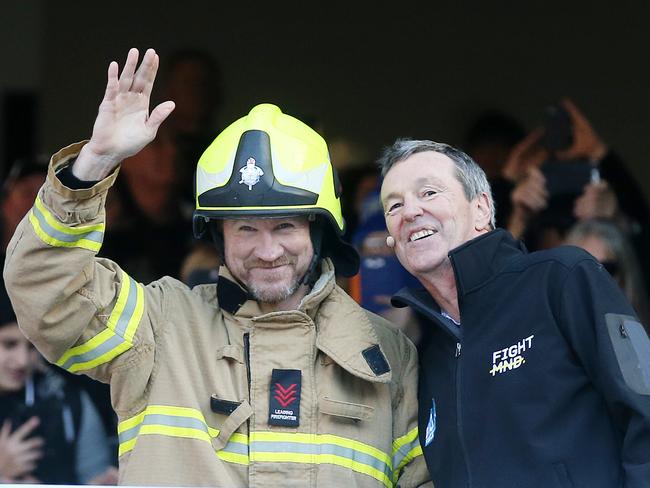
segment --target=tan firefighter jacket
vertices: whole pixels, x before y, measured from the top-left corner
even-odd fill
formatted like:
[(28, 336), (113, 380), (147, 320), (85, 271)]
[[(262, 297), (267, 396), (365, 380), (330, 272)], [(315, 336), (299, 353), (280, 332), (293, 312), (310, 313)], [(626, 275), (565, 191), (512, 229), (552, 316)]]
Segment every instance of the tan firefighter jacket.
[(117, 172), (89, 189), (75, 190), (64, 187), (54, 174), (78, 154), (82, 144), (75, 144), (53, 156), (47, 179), (32, 209), (18, 227), (8, 249), (4, 275), (21, 328), (47, 359), (74, 373), (83, 373), (111, 385), (112, 404), (119, 418), (120, 483), (132, 485), (220, 486), (225, 487), (409, 487), (422, 485), (429, 479), (418, 440), (416, 387), (417, 383), (416, 350), (402, 333), (391, 328), (384, 320), (362, 309), (335, 284), (332, 263), (324, 260), (322, 276), (297, 310), (263, 314), (223, 267), (218, 285), (202, 285), (191, 289), (169, 276), (144, 287), (112, 261), (96, 257), (104, 234), (104, 200)]

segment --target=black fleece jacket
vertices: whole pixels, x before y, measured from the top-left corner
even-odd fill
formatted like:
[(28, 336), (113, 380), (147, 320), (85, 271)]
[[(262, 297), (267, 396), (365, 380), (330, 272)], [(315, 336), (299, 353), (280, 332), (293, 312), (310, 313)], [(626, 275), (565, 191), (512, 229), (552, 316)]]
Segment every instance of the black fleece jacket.
[(650, 380), (649, 355), (643, 371), (619, 366), (616, 349), (626, 364), (640, 365), (632, 359), (642, 350), (650, 351), (650, 342), (635, 318), (633, 310), (606, 271), (586, 252), (569, 246), (530, 254), (506, 232), (498, 229), (466, 243), (449, 253), (456, 279), (462, 325), (458, 326), (440, 315), (440, 309), (425, 290), (403, 290), (393, 298), (394, 305), (409, 305), (425, 317), (425, 337), (420, 349), (419, 430), (426, 461), (436, 488), (556, 487), (629, 488), (650, 487), (650, 395)]

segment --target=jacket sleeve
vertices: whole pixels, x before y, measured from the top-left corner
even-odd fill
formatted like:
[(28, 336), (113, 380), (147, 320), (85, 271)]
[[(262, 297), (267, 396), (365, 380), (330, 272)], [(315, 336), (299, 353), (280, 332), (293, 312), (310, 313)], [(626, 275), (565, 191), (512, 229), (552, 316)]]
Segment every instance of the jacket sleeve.
[[(562, 289), (562, 302), (559, 320), (562, 327), (568, 335), (568, 339), (595, 387), (602, 394), (614, 422), (622, 434), (621, 460), (627, 488), (644, 488), (650, 479), (650, 396), (637, 391), (627, 383), (622, 368), (617, 359), (615, 347), (625, 347), (630, 338), (620, 335), (617, 327), (615, 335), (608, 330), (608, 316), (615, 315), (635, 316), (633, 310), (614, 281), (597, 262), (590, 258), (581, 261), (571, 269)], [(647, 341), (647, 336), (642, 332), (641, 339)], [(635, 362), (636, 368), (641, 363)]]
[(111, 382), (114, 410), (127, 413), (140, 405), (133, 405), (144, 391), (153, 367), (154, 344), (151, 318), (158, 315), (156, 287), (150, 285), (147, 290), (111, 261), (95, 257), (101, 246), (105, 228), (104, 205), (106, 194), (116, 177), (116, 172), (88, 189), (70, 190), (57, 179), (56, 171), (66, 166), (79, 152), (83, 144), (79, 143), (68, 147), (53, 156), (45, 183), (39, 192), (34, 205), (18, 226), (7, 250), (4, 272), (4, 279), (21, 329), (48, 360), (73, 373), (83, 373), (103, 382)]
[(411, 342), (399, 331), (395, 331), (399, 336), (402, 347), (401, 356), (401, 375), (397, 380), (400, 393), (395, 407), (393, 434), (393, 480), (396, 487), (405, 488), (426, 486), (433, 487), (425, 462), (422, 449), (419, 442), (418, 427), (417, 389), (418, 379), (418, 368), (417, 351)]

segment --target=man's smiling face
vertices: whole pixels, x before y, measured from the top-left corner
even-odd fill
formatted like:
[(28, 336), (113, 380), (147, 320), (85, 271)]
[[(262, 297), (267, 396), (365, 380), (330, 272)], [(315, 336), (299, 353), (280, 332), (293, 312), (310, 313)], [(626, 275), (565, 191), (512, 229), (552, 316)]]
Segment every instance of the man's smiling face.
[(286, 302), (300, 301), (304, 293), (294, 297), (300, 290), (301, 280), (307, 271), (314, 254), (311, 240), (309, 223), (306, 217), (284, 217), (276, 218), (229, 219), (223, 220), (224, 251), (226, 264), (233, 276), (244, 284), (258, 302), (281, 306)]
[(439, 273), (444, 267), (450, 266), (448, 252), (478, 235), (477, 222), (480, 213), (476, 199), (470, 203), (465, 194), (462, 185), (456, 176), (456, 168), (452, 160), (444, 154), (431, 151), (425, 151), (413, 155), (391, 167), (384, 179), (381, 192), (381, 199), (385, 214), (388, 231), (395, 240), (395, 252), (402, 265), (412, 274), (418, 277)]

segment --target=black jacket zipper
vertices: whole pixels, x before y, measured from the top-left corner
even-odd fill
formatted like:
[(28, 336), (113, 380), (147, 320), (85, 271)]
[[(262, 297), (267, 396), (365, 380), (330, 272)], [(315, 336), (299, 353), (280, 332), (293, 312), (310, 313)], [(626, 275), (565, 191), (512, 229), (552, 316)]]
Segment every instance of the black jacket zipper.
[(249, 332), (245, 333), (243, 337), (244, 344), (245, 360), (247, 376), (248, 386), (249, 398), (250, 400), (251, 381), (250, 360), (250, 343)]

